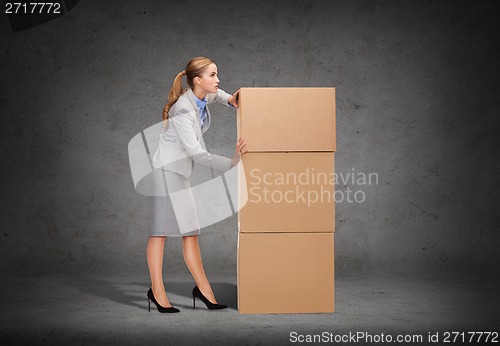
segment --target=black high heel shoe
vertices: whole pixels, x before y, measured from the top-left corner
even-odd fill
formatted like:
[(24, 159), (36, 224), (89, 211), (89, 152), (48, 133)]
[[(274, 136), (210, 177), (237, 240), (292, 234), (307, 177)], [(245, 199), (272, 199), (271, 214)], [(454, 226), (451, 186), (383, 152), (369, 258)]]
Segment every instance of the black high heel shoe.
[(159, 304), (156, 300), (153, 293), (151, 288), (150, 288), (147, 293), (148, 301), (148, 311), (150, 311), (150, 301), (153, 301), (157, 308), (160, 313), (175, 313), (180, 311), (180, 310), (172, 306), (170, 307), (164, 307)]
[(227, 308), (227, 306), (223, 304), (215, 304), (209, 301), (202, 293), (196, 285), (193, 289), (192, 293), (193, 297), (193, 309), (195, 309), (195, 297), (199, 298), (204, 302), (208, 309), (222, 309)]

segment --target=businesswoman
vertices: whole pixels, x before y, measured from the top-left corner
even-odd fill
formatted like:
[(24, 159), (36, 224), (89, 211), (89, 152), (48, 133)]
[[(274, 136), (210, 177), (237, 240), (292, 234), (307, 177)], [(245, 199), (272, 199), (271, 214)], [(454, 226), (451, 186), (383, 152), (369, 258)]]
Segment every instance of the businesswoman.
[[(196, 283), (192, 291), (194, 309), (196, 296), (202, 300), (209, 309), (224, 309), (226, 305), (218, 304), (204, 271), (198, 241), (200, 229), (189, 179), (195, 162), (224, 172), (238, 163), (241, 157), (246, 152), (244, 140), (238, 139), (233, 157), (229, 158), (209, 153), (206, 149), (203, 139), (203, 133), (210, 127), (210, 112), (207, 105), (213, 102), (218, 102), (230, 107), (238, 107), (237, 98), (239, 90), (232, 95), (218, 88), (219, 81), (217, 67), (214, 61), (205, 57), (197, 57), (190, 60), (184, 70), (178, 73), (173, 82), (163, 114), (164, 125), (159, 140), (159, 146), (153, 156), (153, 165), (164, 177), (157, 180), (165, 182), (167, 186), (158, 184), (155, 189), (166, 189), (162, 196), (154, 196), (152, 200), (152, 225), (147, 247), (147, 258), (152, 284), (147, 293), (149, 311), (151, 300), (160, 312), (179, 312), (179, 310), (171, 305), (167, 297), (162, 275), (163, 259), (165, 240), (167, 236), (183, 236), (183, 257)], [(189, 88), (183, 89), (182, 80), (185, 75)]]

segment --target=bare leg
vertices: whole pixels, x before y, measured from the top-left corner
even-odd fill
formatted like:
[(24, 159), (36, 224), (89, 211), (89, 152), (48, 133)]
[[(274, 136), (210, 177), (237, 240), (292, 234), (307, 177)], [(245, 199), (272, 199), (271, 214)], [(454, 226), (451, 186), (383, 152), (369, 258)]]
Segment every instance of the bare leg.
[(198, 241), (198, 234), (193, 236), (183, 236), (183, 253), (186, 264), (190, 271), (198, 287), (204, 296), (211, 302), (215, 304), (217, 303), (213, 293), (211, 287), (205, 274), (201, 257)]
[(153, 295), (159, 304), (164, 307), (170, 307), (171, 305), (167, 297), (162, 277), (163, 261), (164, 249), (166, 236), (150, 236), (148, 241), (147, 250), (147, 259), (151, 278)]

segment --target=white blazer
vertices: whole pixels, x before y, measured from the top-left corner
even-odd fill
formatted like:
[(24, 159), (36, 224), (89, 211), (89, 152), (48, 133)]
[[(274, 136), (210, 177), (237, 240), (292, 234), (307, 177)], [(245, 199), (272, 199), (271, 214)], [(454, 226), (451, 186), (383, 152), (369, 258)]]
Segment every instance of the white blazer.
[(168, 112), (169, 116), (167, 127), (163, 127), (159, 139), (159, 145), (153, 156), (152, 164), (154, 168), (160, 168), (176, 172), (185, 176), (190, 176), (195, 162), (223, 172), (228, 171), (231, 167), (231, 163), (232, 159), (219, 155), (209, 153), (206, 148), (203, 138), (203, 133), (210, 127), (210, 112), (208, 108), (208, 104), (216, 101), (229, 106), (228, 100), (231, 95), (220, 89), (215, 93), (210, 93), (206, 95), (207, 102), (207, 115), (202, 129), (200, 126), (200, 115), (195, 99), (197, 99), (190, 87), (186, 92), (181, 95)]

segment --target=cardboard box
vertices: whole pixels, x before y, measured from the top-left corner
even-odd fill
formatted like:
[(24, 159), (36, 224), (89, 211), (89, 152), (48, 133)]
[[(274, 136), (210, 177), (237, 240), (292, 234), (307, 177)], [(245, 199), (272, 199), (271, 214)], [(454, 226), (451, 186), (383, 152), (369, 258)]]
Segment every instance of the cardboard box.
[(290, 313), (334, 313), (334, 233), (244, 233), (238, 232), (237, 265), (238, 308), (240, 313), (245, 314)]
[(239, 106), (237, 112), (237, 136), (245, 140), (248, 152), (276, 151), (336, 151), (336, 119), (335, 88), (320, 87), (322, 88), (241, 88), (239, 95)]
[(335, 205), (334, 152), (260, 152), (258, 153), (247, 153), (243, 155), (240, 163), (238, 175), (238, 231), (243, 232), (334, 232), (335, 228)]

